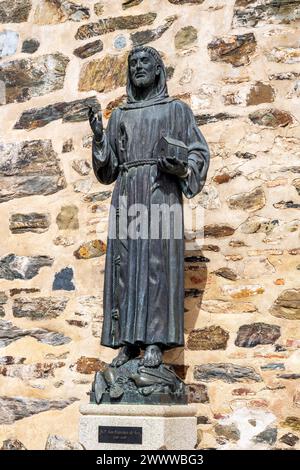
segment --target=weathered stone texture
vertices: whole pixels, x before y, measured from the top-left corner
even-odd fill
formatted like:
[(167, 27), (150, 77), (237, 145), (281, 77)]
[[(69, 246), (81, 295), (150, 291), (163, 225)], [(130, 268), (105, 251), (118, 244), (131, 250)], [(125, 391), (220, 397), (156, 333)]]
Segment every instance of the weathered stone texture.
[(14, 300), (13, 309), (13, 316), (19, 318), (24, 317), (28, 318), (32, 320), (51, 319), (56, 317), (62, 314), (66, 307), (68, 299), (60, 298), (48, 298), (40, 297), (31, 299), (27, 298), (18, 298)]
[(253, 33), (247, 33), (242, 35), (229, 36), (224, 38), (218, 38), (208, 44), (208, 50), (212, 61), (229, 63), (235, 67), (239, 67), (250, 63), (251, 56), (253, 55), (256, 49), (256, 41), (255, 37)]
[(87, 91), (94, 90), (98, 92), (107, 92), (118, 87), (125, 86), (127, 74), (126, 75), (127, 59), (127, 54), (120, 56), (112, 56), (108, 55), (101, 59), (92, 61), (84, 65), (81, 71), (79, 85), (79, 91)]
[(42, 56), (35, 58), (27, 58), (4, 63), (0, 67), (0, 80), (4, 82), (6, 93), (6, 103), (23, 102), (27, 101), (34, 97), (44, 95), (63, 88), (66, 71), (69, 59), (61, 53), (55, 53)]
[(1, 179), (0, 186), (0, 202), (4, 202), (16, 198), (40, 194), (45, 195), (52, 194), (64, 188), (66, 184), (64, 176), (58, 162), (57, 155), (54, 151), (50, 140), (37, 140), (15, 143), (0, 143), (0, 175)]
[(32, 5), (31, 0), (5, 0), (0, 2), (0, 23), (21, 23), (27, 21)]

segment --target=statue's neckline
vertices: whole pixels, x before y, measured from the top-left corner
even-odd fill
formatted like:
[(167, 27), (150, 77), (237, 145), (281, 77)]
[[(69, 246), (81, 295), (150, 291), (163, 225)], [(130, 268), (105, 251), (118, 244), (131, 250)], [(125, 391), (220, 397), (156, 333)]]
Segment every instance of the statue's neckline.
[(124, 103), (118, 107), (123, 110), (139, 108), (143, 108), (152, 106), (156, 105), (165, 104), (175, 100), (175, 98), (170, 97), (166, 97), (158, 100), (152, 99), (148, 100), (138, 101), (128, 103)]

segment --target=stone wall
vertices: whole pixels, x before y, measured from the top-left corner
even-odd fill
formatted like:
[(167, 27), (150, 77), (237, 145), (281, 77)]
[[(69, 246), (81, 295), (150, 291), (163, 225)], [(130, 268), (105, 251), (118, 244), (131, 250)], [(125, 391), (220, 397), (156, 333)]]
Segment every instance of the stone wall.
[[(115, 353), (99, 346), (102, 315), (102, 293), (108, 211), (112, 187), (100, 187), (91, 170), (91, 140), (87, 116), (87, 106), (102, 107), (105, 119), (124, 98), (126, 57), (132, 44), (151, 44), (162, 53), (168, 68), (169, 92), (187, 102), (192, 108), (211, 149), (212, 157), (208, 180), (204, 192), (190, 203), (205, 208), (205, 245), (186, 252), (186, 348), (168, 353), (167, 358), (190, 386), (190, 400), (199, 403), (199, 448), (299, 448), (300, 426), (300, 291), (299, 286), (300, 100), (299, 0), (67, 0), (0, 0), (0, 89), (1, 109), (0, 169), (1, 237), (0, 268), (0, 447), (35, 449), (48, 448), (76, 446), (80, 400), (85, 402), (94, 371), (103, 369)], [(197, 245), (197, 232), (187, 235)]]

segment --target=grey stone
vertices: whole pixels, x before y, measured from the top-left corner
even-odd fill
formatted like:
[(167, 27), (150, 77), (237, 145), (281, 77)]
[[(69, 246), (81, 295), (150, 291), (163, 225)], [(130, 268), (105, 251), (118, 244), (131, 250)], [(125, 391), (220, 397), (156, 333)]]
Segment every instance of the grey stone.
[(264, 323), (259, 322), (246, 325), (243, 325), (239, 328), (236, 340), (235, 341), (235, 345), (241, 347), (246, 347), (251, 348), (261, 344), (274, 344), (281, 335), (280, 327), (276, 325), (272, 325)]
[(62, 153), (68, 153), (73, 151), (74, 150), (73, 139), (71, 138), (66, 140), (65, 140), (62, 147)]
[(81, 122), (88, 119), (88, 111), (89, 107), (93, 107), (96, 111), (100, 110), (100, 106), (96, 97), (92, 97), (84, 99), (68, 102), (61, 102), (41, 108), (35, 108), (24, 111), (14, 127), (14, 129), (23, 129), (32, 130), (41, 127), (43, 127), (49, 123), (60, 119), (64, 122)]
[(8, 30), (4, 30), (3, 32), (0, 32), (0, 58), (13, 55), (16, 53), (17, 48), (19, 39), (19, 35), (17, 32)]
[(175, 15), (166, 18), (163, 24), (159, 25), (157, 28), (150, 30), (138, 31), (130, 35), (131, 41), (134, 46), (148, 44), (146, 43), (152, 42), (160, 38), (169, 28), (174, 22), (177, 18), (177, 16)]
[(140, 4), (144, 0), (126, 0), (122, 2), (122, 7), (123, 9), (127, 9)]
[(241, 152), (239, 151), (235, 153), (235, 155), (238, 159), (239, 158), (247, 160), (251, 160), (257, 157), (255, 156), (257, 155), (247, 152)]
[(206, 0), (167, 0), (171, 3), (176, 5), (179, 4), (179, 5), (186, 4), (201, 4)]
[(70, 342), (72, 340), (68, 337), (67, 337), (60, 333), (44, 329), (21, 329), (14, 325), (10, 322), (4, 320), (0, 320), (0, 347), (6, 347), (14, 341), (26, 336), (30, 336), (45, 344), (47, 344), (55, 346), (59, 346)]
[(73, 269), (68, 267), (63, 269), (59, 272), (55, 274), (55, 277), (52, 288), (54, 290), (63, 290), (70, 291), (75, 290), (75, 287), (72, 281), (73, 281)]
[(24, 397), (8, 397), (4, 396), (0, 398), (0, 425), (8, 424), (12, 424), (16, 421), (39, 413), (51, 410), (61, 410), (65, 408), (73, 403), (79, 399), (73, 398), (62, 400), (35, 399), (31, 399)]
[(298, 0), (253, 0), (251, 1), (237, 0), (235, 4), (233, 20), (233, 27), (253, 27), (265, 24), (287, 24), (300, 19), (300, 1)]
[(194, 371), (194, 378), (197, 380), (208, 382), (210, 381), (221, 380), (228, 383), (245, 382), (261, 382), (262, 380), (261, 376), (256, 372), (254, 368), (246, 366), (241, 366), (236, 364), (228, 363), (212, 363), (208, 364), (204, 364), (195, 366)]
[(17, 143), (0, 143), (0, 179), (0, 203), (16, 198), (39, 194), (44, 195), (52, 194), (62, 189), (67, 185), (56, 154), (53, 149), (51, 141), (47, 140), (37, 140)]
[(0, 67), (0, 79), (5, 83), (6, 99), (6, 103), (23, 102), (27, 101), (34, 97), (41, 96), (63, 88), (66, 69), (69, 62), (69, 58), (60, 53), (55, 53), (41, 56), (34, 58), (26, 58), (4, 63)]
[(18, 234), (27, 232), (42, 233), (48, 230), (50, 225), (50, 218), (48, 214), (40, 213), (31, 213), (27, 214), (15, 213), (17, 214), (12, 214), (9, 220), (10, 225), (8, 226), (13, 234)]
[(214, 114), (210, 114), (206, 113), (197, 115), (195, 116), (197, 125), (200, 126), (221, 121), (235, 119), (239, 117), (236, 115), (229, 114), (224, 112), (219, 112), (221, 113)]
[(72, 167), (76, 172), (82, 176), (84, 176), (88, 175), (91, 171), (91, 166), (87, 159), (77, 159), (72, 162)]
[(119, 35), (115, 38), (114, 43), (114, 47), (118, 50), (120, 50), (126, 47), (127, 44), (126, 37), (122, 35)]
[(49, 297), (38, 297), (36, 298), (18, 298), (14, 300), (13, 307), (13, 313), (14, 317), (20, 318), (24, 317), (33, 320), (51, 319), (57, 317), (63, 313), (69, 300), (65, 298)]
[(45, 450), (84, 450), (83, 446), (79, 443), (77, 442), (72, 442), (66, 439), (62, 436), (54, 435), (49, 435), (46, 442)]
[(112, 194), (112, 192), (110, 191), (100, 191), (100, 192), (88, 194), (87, 195), (83, 197), (83, 201), (86, 202), (92, 203), (97, 202), (101, 202), (106, 200), (110, 198)]
[(54, 260), (50, 257), (46, 256), (35, 256), (31, 257), (23, 256), (18, 256), (14, 254), (10, 254), (0, 258), (0, 278), (9, 280), (20, 279), (31, 279), (37, 275), (42, 267), (47, 266), (52, 266)]
[(298, 209), (300, 208), (300, 204), (292, 201), (279, 201), (278, 203), (274, 203), (273, 206), (277, 209)]
[(24, 53), (28, 53), (32, 54), (37, 51), (40, 45), (40, 43), (37, 39), (31, 38), (24, 40), (24, 41), (22, 45), (22, 51), (20, 51)]
[(270, 445), (276, 444), (275, 443), (277, 439), (277, 428), (275, 428), (267, 427), (266, 429), (257, 435), (253, 438), (253, 441), (257, 443), (266, 443)]
[(270, 364), (266, 364), (260, 367), (262, 371), (263, 370), (267, 370), (265, 371), (272, 370), (285, 370), (285, 366), (284, 363), (268, 363)]
[(0, 360), (0, 374), (6, 377), (17, 378), (23, 380), (48, 379), (54, 377), (54, 373), (57, 368), (65, 367), (65, 362), (46, 363), (26, 364), (4, 364), (2, 365)]
[(30, 11), (32, 5), (31, 0), (5, 0), (0, 2), (0, 23), (19, 23), (26, 22), (29, 16)]

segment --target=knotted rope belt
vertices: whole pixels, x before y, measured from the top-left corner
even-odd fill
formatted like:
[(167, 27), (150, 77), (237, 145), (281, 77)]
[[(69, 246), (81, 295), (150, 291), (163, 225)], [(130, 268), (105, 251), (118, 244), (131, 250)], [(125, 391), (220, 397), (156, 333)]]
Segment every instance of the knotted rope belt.
[(121, 173), (126, 172), (131, 168), (132, 168), (145, 165), (155, 165), (157, 164), (157, 160), (153, 159), (140, 159), (136, 160), (125, 162), (119, 166), (119, 169)]

